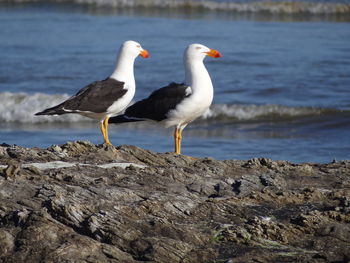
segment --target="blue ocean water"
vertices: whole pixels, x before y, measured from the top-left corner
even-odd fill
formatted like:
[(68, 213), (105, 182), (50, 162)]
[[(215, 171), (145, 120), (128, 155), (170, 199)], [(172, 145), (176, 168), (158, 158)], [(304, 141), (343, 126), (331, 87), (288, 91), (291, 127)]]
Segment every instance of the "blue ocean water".
[[(214, 84), (215, 94), (213, 106), (209, 114), (188, 126), (183, 133), (183, 154), (200, 157), (209, 156), (219, 159), (247, 159), (257, 157), (265, 157), (296, 162), (329, 162), (333, 160), (349, 159), (350, 153), (350, 20), (335, 17), (301, 14), (295, 16), (260, 14), (222, 13), (208, 10), (188, 12), (163, 10), (109, 9), (105, 7), (83, 6), (73, 4), (36, 3), (28, 4), (0, 5), (0, 142), (30, 147), (36, 146), (43, 147), (75, 140), (88, 140), (100, 144), (102, 140), (97, 123), (86, 118), (74, 116), (58, 117), (35, 117), (34, 113), (59, 103), (93, 81), (106, 78), (113, 70), (117, 50), (123, 41), (130, 39), (140, 42), (151, 54), (151, 59), (137, 59), (135, 66), (137, 89), (135, 100), (142, 99), (152, 91), (174, 81), (181, 82), (183, 78), (182, 55), (184, 48), (190, 43), (201, 43), (220, 51), (224, 57), (217, 59), (207, 58), (205, 62)], [(154, 151), (165, 152), (173, 150), (172, 129), (166, 129), (155, 124), (137, 123), (137, 124), (110, 125), (110, 138), (113, 145), (130, 144)]]

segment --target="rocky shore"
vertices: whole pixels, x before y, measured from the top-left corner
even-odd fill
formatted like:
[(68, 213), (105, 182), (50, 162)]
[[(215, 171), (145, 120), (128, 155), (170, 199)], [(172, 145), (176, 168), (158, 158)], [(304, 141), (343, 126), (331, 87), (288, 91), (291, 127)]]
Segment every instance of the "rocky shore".
[(328, 164), (294, 164), (284, 161), (274, 161), (263, 158), (244, 161), (233, 160), (219, 161), (209, 158), (200, 159), (168, 153), (155, 153), (132, 146), (109, 147), (78, 141), (43, 149), (4, 145), (0, 146), (0, 262), (152, 262), (186, 263), (193, 262), (217, 263), (254, 262), (350, 262), (350, 161), (335, 162)]

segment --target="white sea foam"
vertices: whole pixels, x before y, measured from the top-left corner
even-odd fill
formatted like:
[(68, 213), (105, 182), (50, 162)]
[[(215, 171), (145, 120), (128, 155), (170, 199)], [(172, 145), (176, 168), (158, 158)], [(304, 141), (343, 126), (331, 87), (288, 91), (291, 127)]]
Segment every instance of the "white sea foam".
[[(53, 2), (57, 2), (72, 3), (105, 7), (112, 8), (156, 8), (169, 9), (183, 8), (200, 9), (229, 12), (258, 13), (262, 12), (276, 14), (301, 14), (306, 13), (319, 15), (330, 14), (350, 14), (350, 4), (342, 0), (333, 2), (331, 1), (299, 1), (295, 0), (267, 1), (258, 0), (254, 1), (233, 1), (197, 0), (50, 0)], [(30, 2), (40, 2), (40, 0), (0, 0), (1, 2), (25, 3)]]
[(279, 119), (300, 117), (314, 115), (319, 115), (328, 112), (337, 110), (319, 108), (311, 107), (292, 107), (280, 105), (273, 104), (261, 105), (232, 105), (220, 104), (218, 105), (213, 105), (211, 108), (203, 117), (207, 119), (228, 119), (247, 120), (272, 119)]
[(68, 114), (60, 116), (35, 116), (34, 114), (45, 109), (56, 105), (70, 97), (66, 94), (54, 95), (50, 95), (41, 93), (37, 93), (30, 95), (23, 93), (0, 92), (0, 122), (34, 123), (62, 122), (66, 122), (89, 121), (89, 119), (76, 114)]
[[(29, 124), (42, 123), (67, 123), (92, 121), (89, 118), (83, 117), (77, 114), (68, 114), (60, 116), (35, 116), (34, 114), (44, 109), (58, 104), (70, 97), (66, 94), (60, 95), (51, 95), (39, 93), (32, 94), (3, 92), (5, 93), (0, 93), (0, 122), (5, 123), (25, 123)], [(242, 105), (238, 104), (234, 105), (220, 104), (216, 105), (212, 105), (211, 109), (205, 114), (204, 119), (220, 121), (223, 120), (248, 120), (273, 119), (296, 118), (310, 115), (313, 116), (317, 116), (321, 114), (333, 112), (339, 112), (334, 109), (330, 109), (310, 107), (292, 107), (270, 104), (272, 105)]]
[[(209, 10), (236, 12), (249, 12), (253, 13), (262, 12), (278, 14), (297, 14), (301, 13), (320, 14), (339, 14), (341, 13), (346, 14), (350, 13), (350, 4), (344, 3), (317, 1), (269, 1), (253, 1), (247, 2), (241, 1), (217, 1), (209, 0), (205, 1), (191, 0), (71, 0), (70, 2), (81, 4), (86, 4), (99, 6), (121, 8), (119, 7), (138, 8), (138, 7), (145, 8), (193, 8), (199, 8)], [(63, 0), (55, 0), (59, 2), (68, 2)]]

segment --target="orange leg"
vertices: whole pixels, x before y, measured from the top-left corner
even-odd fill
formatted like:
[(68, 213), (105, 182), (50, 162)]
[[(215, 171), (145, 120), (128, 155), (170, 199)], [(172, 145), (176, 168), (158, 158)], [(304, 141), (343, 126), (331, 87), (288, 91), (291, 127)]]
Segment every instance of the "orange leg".
[(103, 136), (104, 140), (104, 144), (111, 145), (111, 144), (108, 137), (108, 123), (109, 117), (108, 117), (102, 121), (101, 122), (100, 126), (101, 132)]
[(103, 121), (101, 121), (100, 125), (100, 129), (104, 139), (104, 143), (105, 141), (105, 130)]
[(110, 117), (106, 117), (108, 118), (105, 118), (103, 122), (104, 132), (103, 137), (104, 135), (104, 144), (111, 145), (112, 145), (109, 140), (108, 131), (108, 121)]
[(178, 134), (178, 154), (181, 154), (181, 148), (182, 134), (182, 129), (179, 129)]
[(178, 139), (177, 141), (178, 135), (178, 130), (179, 129), (175, 128), (174, 133), (174, 143), (175, 149), (174, 151), (177, 155), (178, 153)]
[(182, 130), (178, 128), (175, 128), (174, 135), (175, 151), (176, 154), (181, 154), (181, 146)]

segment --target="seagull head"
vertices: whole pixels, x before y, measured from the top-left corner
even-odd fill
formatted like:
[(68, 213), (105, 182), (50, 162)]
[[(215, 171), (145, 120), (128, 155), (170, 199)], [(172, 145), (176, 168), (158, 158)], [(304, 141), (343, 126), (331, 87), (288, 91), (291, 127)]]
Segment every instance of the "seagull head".
[(191, 44), (185, 49), (184, 56), (185, 59), (194, 60), (205, 60), (203, 59), (207, 56), (210, 56), (216, 58), (218, 58), (222, 56), (219, 51), (215, 50), (216, 49), (211, 49), (201, 44)]
[(148, 51), (142, 48), (141, 44), (137, 42), (130, 40), (128, 40), (123, 43), (120, 50), (120, 53), (130, 57), (134, 59), (139, 55), (144, 58), (148, 58), (150, 56)]

